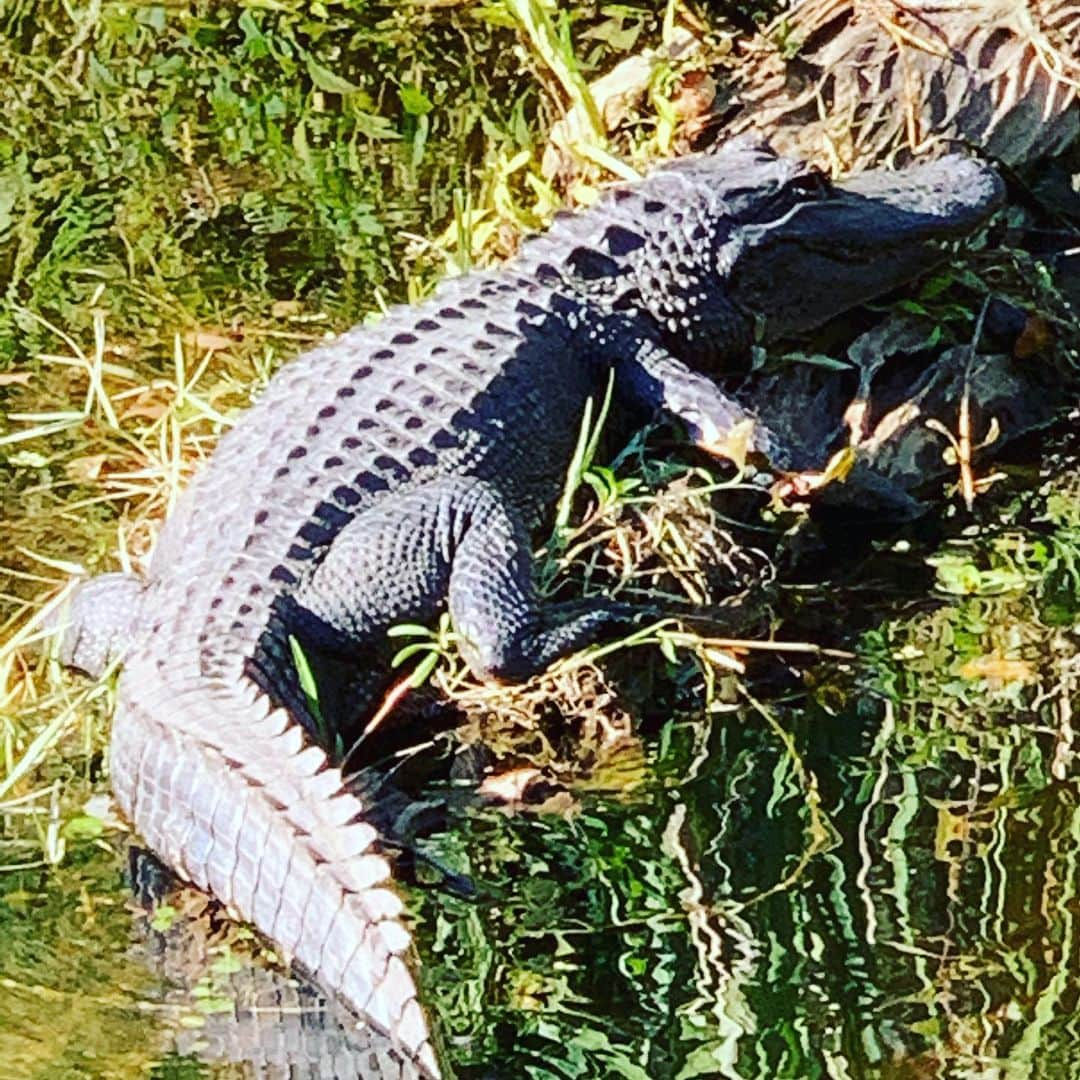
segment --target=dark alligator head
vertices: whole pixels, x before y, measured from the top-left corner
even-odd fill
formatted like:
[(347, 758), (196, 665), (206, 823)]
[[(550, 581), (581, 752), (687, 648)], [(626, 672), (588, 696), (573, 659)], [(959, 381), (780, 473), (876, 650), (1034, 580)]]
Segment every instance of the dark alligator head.
[(649, 312), (673, 353), (706, 366), (746, 353), (757, 329), (759, 339), (770, 342), (807, 331), (916, 277), (944, 257), (937, 242), (963, 236), (976, 228), (1002, 200), (1003, 185), (991, 167), (956, 155), (896, 172), (878, 170), (835, 184), (805, 165), (779, 157), (760, 142), (737, 138), (714, 153), (675, 160), (660, 167), (639, 184), (614, 187), (589, 215), (561, 216), (547, 236), (528, 245), (528, 253), (539, 262), (563, 262), (578, 287), (613, 306)]
[(808, 173), (797, 175), (762, 204), (761, 212), (735, 232), (721, 251), (720, 270), (726, 279), (728, 297), (739, 309), (762, 324), (762, 339), (768, 343), (814, 329), (848, 309), (873, 299), (917, 277), (944, 258), (939, 242), (971, 234), (1002, 201), (1004, 186), (992, 168), (976, 160), (954, 155), (894, 172), (876, 169), (836, 184)]

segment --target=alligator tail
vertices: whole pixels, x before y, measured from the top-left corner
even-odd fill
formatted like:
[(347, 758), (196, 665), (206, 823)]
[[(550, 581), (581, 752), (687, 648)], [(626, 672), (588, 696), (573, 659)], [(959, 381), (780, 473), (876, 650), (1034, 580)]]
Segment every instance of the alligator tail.
[(343, 788), (342, 776), (318, 747), (308, 744), (300, 727), (244, 679), (231, 684), (186, 673), (176, 656), (159, 663), (141, 649), (126, 663), (110, 742), (112, 780), (118, 803), (157, 855), (180, 874), (221, 900), (241, 919), (250, 922), (325, 989), (386, 1037), (384, 1047), (374, 1048), (365, 1080), (414, 1077), (439, 1080), (441, 1074), (428, 1023), (421, 1007), (412, 970), (412, 940), (402, 921), (402, 903), (389, 884), (390, 864), (375, 849), (376, 831), (363, 820), (363, 803)]

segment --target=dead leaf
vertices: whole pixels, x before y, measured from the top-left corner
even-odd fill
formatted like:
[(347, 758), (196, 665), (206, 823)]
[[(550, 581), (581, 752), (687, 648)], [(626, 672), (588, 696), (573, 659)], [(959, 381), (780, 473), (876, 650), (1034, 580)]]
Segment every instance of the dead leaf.
[(211, 352), (222, 351), (232, 348), (242, 336), (227, 336), (221, 333), (203, 329), (189, 332), (184, 335), (185, 345), (199, 352)]
[(850, 447), (846, 447), (833, 454), (823, 471), (808, 471), (785, 475), (772, 486), (771, 493), (774, 503), (786, 504), (793, 499), (803, 499), (833, 482), (844, 482), (856, 462), (856, 451)]
[(702, 648), (702, 653), (710, 663), (725, 670), (734, 672), (738, 674), (745, 674), (745, 664), (736, 656), (737, 652), (747, 656), (746, 650), (728, 649), (720, 649), (706, 646)]
[(65, 472), (70, 479), (79, 482), (89, 482), (97, 480), (107, 459), (107, 455), (102, 454), (77, 457), (69, 461), (65, 467)]
[(866, 420), (869, 404), (865, 398), (855, 398), (844, 412), (843, 419), (851, 434), (850, 441), (851, 445), (858, 446), (865, 440), (867, 434), (866, 427)]
[(290, 300), (278, 300), (273, 303), (271, 307), (271, 317), (275, 319), (287, 319), (300, 315), (304, 307), (299, 300), (292, 299)]
[(569, 819), (575, 815), (581, 808), (581, 804), (567, 790), (559, 790), (546, 799), (534, 806), (530, 806), (531, 810), (540, 815), (551, 815)]
[[(672, 41), (659, 51), (647, 50), (621, 60), (609, 73), (589, 83), (589, 91), (607, 132), (614, 131), (627, 120), (645, 94), (656, 71), (660, 66), (673, 60), (686, 60), (702, 50), (700, 40), (683, 27), (676, 27)], [(575, 105), (551, 128), (548, 144), (544, 151), (541, 168), (542, 175), (549, 180), (569, 172), (571, 181), (578, 164), (573, 147), (590, 142), (592, 125), (583, 107)], [(686, 76), (686, 100), (682, 104), (694, 116), (702, 101), (709, 93), (705, 72)], [(715, 96), (715, 83), (711, 91)]]
[(746, 418), (733, 425), (728, 431), (711, 434), (698, 441), (698, 447), (712, 456), (729, 460), (740, 470), (744, 468), (748, 454), (755, 448), (754, 434), (758, 423), (752, 418)]
[(150, 420), (157, 420), (167, 412), (169, 404), (161, 398), (156, 390), (148, 388), (139, 392), (119, 415), (122, 420), (144, 418)]
[(706, 71), (695, 70), (684, 73), (672, 100), (672, 105), (677, 116), (683, 121), (695, 120), (709, 113), (714, 103), (717, 93), (717, 82)]
[(27, 372), (14, 371), (12, 372), (0, 373), (0, 387), (12, 385), (28, 386), (33, 377), (33, 373)]
[(543, 774), (539, 769), (532, 767), (524, 767), (488, 777), (480, 784), (478, 791), (480, 795), (504, 803), (520, 803), (525, 801), (528, 789), (542, 779)]
[(1029, 682), (1035, 679), (1036, 675), (1029, 664), (1021, 659), (1012, 659), (991, 653), (968, 661), (958, 670), (962, 678), (973, 680), (978, 679), (985, 679), (993, 686), (1001, 686), (1011, 682)]
[(896, 436), (898, 432), (910, 426), (920, 415), (920, 406), (911, 400), (902, 403), (883, 416), (879, 421), (869, 439), (865, 440), (867, 447), (871, 452), (875, 452), (883, 447), (886, 442)]
[(1046, 349), (1054, 343), (1054, 335), (1049, 321), (1040, 315), (1034, 314), (1029, 317), (1014, 344), (1013, 355), (1019, 359), (1028, 359), (1033, 357)]

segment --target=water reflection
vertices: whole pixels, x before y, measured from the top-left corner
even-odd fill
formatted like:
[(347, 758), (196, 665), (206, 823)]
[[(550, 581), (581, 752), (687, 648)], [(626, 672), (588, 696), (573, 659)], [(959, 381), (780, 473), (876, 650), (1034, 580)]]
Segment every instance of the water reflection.
[(709, 725), (707, 762), (692, 782), (673, 785), (701, 732), (694, 724), (678, 728), (659, 770), (674, 781), (635, 806), (587, 807), (572, 821), (511, 822), (487, 811), (462, 824), (471, 870), (495, 893), (477, 911), (426, 900), (425, 911), (438, 927), (427, 978), (431, 999), (459, 1038), (460, 1057), (481, 1075), (674, 1077), (961, 1076), (1063, 1075), (1059, 1054), (1072, 1043), (1077, 970), (1074, 924), (1080, 815), (1075, 785), (1032, 782), (1041, 765), (1036, 714), (1016, 717), (994, 745), (906, 749), (895, 708), (882, 705), (877, 723), (867, 723), (860, 706), (831, 716), (812, 706), (784, 709), (779, 720), (816, 744), (804, 762), (807, 776), (830, 777), (818, 793), (828, 820), (828, 851), (802, 865), (802, 854), (814, 843), (807, 806), (814, 790), (799, 789), (787, 749), (746, 710)]
[(166, 1041), (170, 1051), (155, 1067), (155, 1075), (170, 1076), (182, 1063), (190, 1069), (197, 1061), (210, 1067), (207, 1074), (230, 1071), (267, 1080), (322, 1080), (329, 1077), (371, 1077), (380, 1080), (419, 1080), (418, 1070), (395, 1054), (388, 1040), (368, 1028), (358, 1028), (354, 1021), (299, 974), (290, 974), (234, 949), (220, 931), (211, 945), (206, 914), (189, 920), (180, 917), (166, 929), (154, 929), (145, 917), (137, 921), (132, 957), (165, 979), (160, 1001), (170, 1012), (175, 1026)]

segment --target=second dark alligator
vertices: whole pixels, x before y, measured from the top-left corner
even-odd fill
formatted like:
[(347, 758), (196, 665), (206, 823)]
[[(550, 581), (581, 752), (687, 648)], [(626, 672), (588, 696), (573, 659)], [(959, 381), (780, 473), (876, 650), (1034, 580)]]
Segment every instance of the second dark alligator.
[[(613, 379), (617, 402), (637, 410), (668, 412), (704, 447), (721, 450), (736, 424), (749, 431), (752, 419), (693, 368), (715, 369), (749, 347), (756, 330), (766, 342), (805, 330), (918, 274), (941, 257), (931, 243), (972, 231), (1000, 201), (1001, 186), (992, 169), (954, 156), (901, 173), (872, 172), (838, 186), (756, 145), (737, 143), (716, 154), (670, 162), (639, 184), (613, 188), (589, 213), (563, 217), (508, 267), (448, 282), (418, 308), (396, 308), (377, 327), (355, 329), (286, 366), (228, 434), (165, 525), (145, 580), (108, 574), (75, 595), (64, 652), (74, 665), (98, 672), (113, 655), (124, 659), (111, 745), (111, 776), (118, 803), (162, 859), (251, 922), (390, 1041), (369, 1075), (440, 1075), (428, 1023), (418, 1002), (401, 910), (360, 801), (342, 788), (341, 774), (298, 723), (311, 723), (297, 689), (290, 637), (310, 655), (355, 664), (359, 699), (370, 702), (373, 684), (385, 677), (385, 632), (396, 623), (431, 620), (448, 607), (469, 664), (484, 677), (522, 679), (632, 613), (603, 597), (543, 606), (533, 584), (529, 539), (559, 492), (587, 402)], [(769, 456), (783, 453), (758, 426), (751, 447)]]

